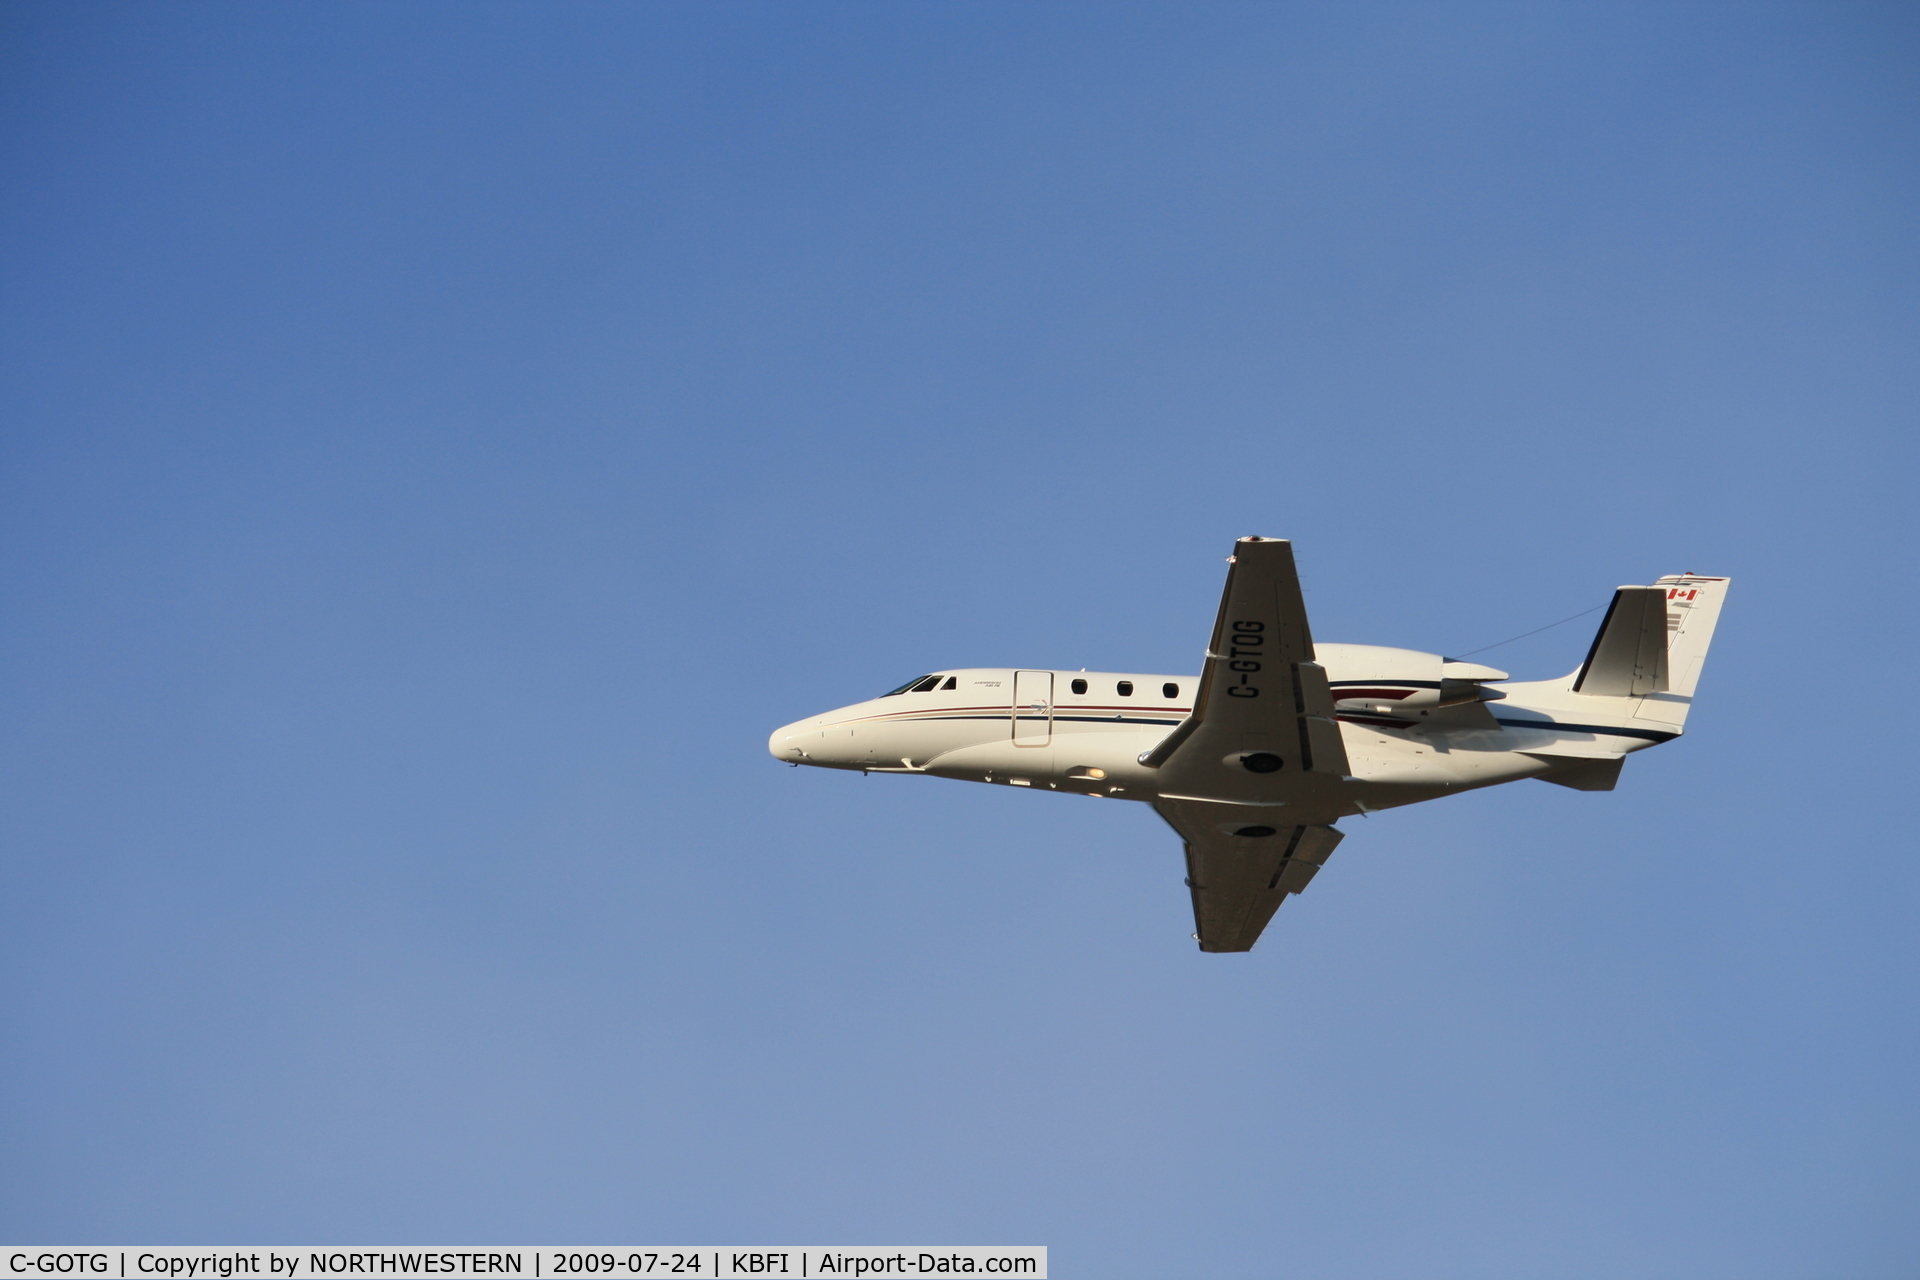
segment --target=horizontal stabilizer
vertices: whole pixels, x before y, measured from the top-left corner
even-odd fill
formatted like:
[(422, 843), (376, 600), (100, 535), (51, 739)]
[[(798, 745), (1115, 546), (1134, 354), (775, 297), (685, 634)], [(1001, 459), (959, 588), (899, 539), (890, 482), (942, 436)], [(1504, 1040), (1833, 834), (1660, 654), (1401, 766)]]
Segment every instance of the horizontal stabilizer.
[(1595, 696), (1644, 696), (1668, 689), (1668, 589), (1660, 586), (1623, 586), (1618, 589), (1573, 686), (1574, 692)]
[(1540, 759), (1551, 761), (1564, 761), (1546, 773), (1537, 775), (1538, 780), (1581, 791), (1610, 791), (1615, 788), (1624, 762), (1624, 756), (1607, 759), (1569, 759), (1530, 752)]

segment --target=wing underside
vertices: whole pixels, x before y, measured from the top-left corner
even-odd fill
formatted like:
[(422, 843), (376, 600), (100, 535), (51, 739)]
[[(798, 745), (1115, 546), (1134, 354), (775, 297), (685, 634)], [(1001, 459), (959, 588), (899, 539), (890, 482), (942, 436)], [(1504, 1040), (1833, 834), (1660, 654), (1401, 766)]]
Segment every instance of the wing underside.
[(1288, 894), (1302, 892), (1344, 835), (1327, 825), (1293, 825), (1278, 820), (1275, 808), (1161, 798), (1153, 807), (1182, 836), (1186, 846), (1187, 883), (1191, 891), (1196, 933), (1203, 952), (1249, 951)]

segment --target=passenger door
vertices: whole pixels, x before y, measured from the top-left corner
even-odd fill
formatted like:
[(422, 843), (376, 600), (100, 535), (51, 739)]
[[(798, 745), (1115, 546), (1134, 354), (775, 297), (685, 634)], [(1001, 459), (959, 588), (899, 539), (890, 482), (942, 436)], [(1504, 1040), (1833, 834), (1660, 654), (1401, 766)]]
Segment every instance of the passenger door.
[(1012, 716), (1012, 741), (1015, 746), (1048, 746), (1051, 733), (1053, 673), (1041, 671), (1015, 671)]

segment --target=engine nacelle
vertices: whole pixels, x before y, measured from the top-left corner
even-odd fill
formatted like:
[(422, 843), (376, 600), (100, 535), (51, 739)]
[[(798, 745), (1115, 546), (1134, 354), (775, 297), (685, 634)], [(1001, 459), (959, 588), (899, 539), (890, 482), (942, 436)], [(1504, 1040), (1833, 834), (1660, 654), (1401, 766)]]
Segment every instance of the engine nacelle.
[(1443, 707), (1505, 698), (1504, 692), (1484, 687), (1489, 682), (1508, 680), (1508, 673), (1478, 664), (1446, 660), (1442, 655), (1378, 646), (1325, 644), (1315, 646), (1319, 663), (1326, 669), (1337, 712), (1345, 715), (1405, 718)]

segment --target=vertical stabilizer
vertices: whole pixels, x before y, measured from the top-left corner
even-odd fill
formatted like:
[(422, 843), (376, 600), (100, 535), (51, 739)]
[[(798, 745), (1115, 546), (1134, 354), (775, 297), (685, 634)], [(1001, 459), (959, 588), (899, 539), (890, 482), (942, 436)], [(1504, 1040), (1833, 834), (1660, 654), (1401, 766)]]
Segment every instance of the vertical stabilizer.
[(1676, 732), (1683, 729), (1729, 582), (1726, 578), (1702, 577), (1690, 574), (1661, 577), (1656, 585), (1666, 593), (1669, 680), (1667, 691), (1643, 696), (1633, 711), (1634, 720), (1655, 722)]
[[(1582, 667), (1561, 688), (1583, 696), (1577, 700), (1591, 714), (1624, 714), (1631, 720), (1652, 722), (1675, 733), (1682, 731), (1730, 581), (1726, 578), (1684, 574), (1662, 577), (1653, 586), (1619, 588)], [(1616, 707), (1618, 711), (1602, 713), (1601, 707)], [(1618, 703), (1596, 701), (1618, 698)]]
[(1655, 586), (1625, 586), (1618, 588), (1584, 663), (1573, 680), (1572, 691), (1592, 696), (1642, 696), (1669, 690), (1669, 615), (1666, 588)]
[(1656, 585), (1665, 589), (1667, 598), (1669, 692), (1686, 697), (1693, 695), (1730, 580), (1686, 574), (1661, 577)]

